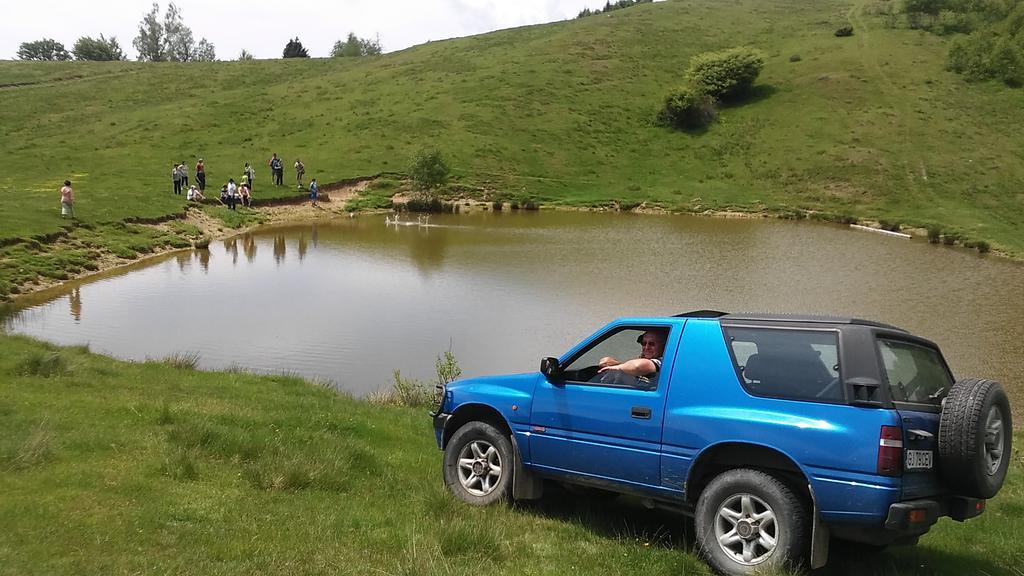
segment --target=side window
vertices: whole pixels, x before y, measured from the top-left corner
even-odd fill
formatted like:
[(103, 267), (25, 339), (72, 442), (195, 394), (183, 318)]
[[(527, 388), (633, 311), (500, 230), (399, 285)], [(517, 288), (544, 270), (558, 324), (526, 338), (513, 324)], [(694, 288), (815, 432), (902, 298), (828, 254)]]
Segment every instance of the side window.
[(840, 383), (840, 373), (837, 332), (825, 330), (798, 330), (761, 328), (727, 327), (725, 333), (733, 353), (745, 389), (753, 395), (791, 399), (833, 402), (843, 400), (843, 392)]
[[(611, 358), (623, 362), (640, 357), (642, 353), (640, 341), (648, 329), (643, 327), (631, 327), (617, 330), (610, 333), (576, 355), (562, 368), (563, 377), (566, 381), (588, 383), (596, 385), (631, 387), (652, 390), (657, 388), (658, 373), (637, 377), (618, 371), (607, 371), (599, 374), (600, 361), (605, 358)], [(661, 334), (663, 343), (669, 331), (668, 327), (652, 328)], [(663, 346), (657, 357), (659, 361), (664, 351)]]
[(894, 340), (878, 339), (878, 345), (893, 401), (935, 404), (941, 403), (941, 396), (952, 384), (952, 380), (946, 369), (938, 351), (919, 345)]

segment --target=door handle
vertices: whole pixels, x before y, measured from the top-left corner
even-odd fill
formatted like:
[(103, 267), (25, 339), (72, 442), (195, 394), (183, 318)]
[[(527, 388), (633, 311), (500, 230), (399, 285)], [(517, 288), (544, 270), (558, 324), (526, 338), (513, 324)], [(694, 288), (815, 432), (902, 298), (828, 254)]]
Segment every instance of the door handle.
[(650, 408), (644, 407), (639, 407), (635, 406), (631, 408), (631, 417), (639, 419), (650, 419), (652, 412)]

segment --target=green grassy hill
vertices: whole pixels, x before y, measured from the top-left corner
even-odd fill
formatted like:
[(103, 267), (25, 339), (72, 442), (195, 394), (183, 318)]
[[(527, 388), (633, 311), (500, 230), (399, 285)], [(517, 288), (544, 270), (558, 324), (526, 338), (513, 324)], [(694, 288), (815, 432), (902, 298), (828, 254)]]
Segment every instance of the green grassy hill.
[[(0, 62), (0, 141), (5, 167), (0, 174), (0, 239), (40, 236), (61, 230), (57, 189), (65, 177), (75, 180), (81, 217), (87, 224), (179, 213), (184, 201), (172, 195), (169, 174), (173, 162), (205, 157), (212, 185), (240, 175), (245, 160), (258, 166), (256, 196), (268, 194), (267, 158), (276, 151), (286, 159), (286, 177), (295, 158), (302, 157), (311, 175), (327, 181), (404, 169), (415, 150), (426, 145), (442, 150), (461, 183), (490, 189), (507, 197), (528, 195), (547, 203), (577, 205), (649, 202), (671, 209), (814, 210), (921, 225), (932, 224), (986, 241), (1014, 256), (1024, 255), (1024, 133), (1024, 92), (996, 84), (969, 84), (943, 68), (947, 41), (923, 32), (884, 27), (872, 4), (835, 0), (810, 3), (793, 0), (683, 0), (644, 5), (581, 19), (428, 44), (375, 58), (174, 64)], [(651, 121), (668, 89), (678, 83), (690, 57), (700, 52), (738, 45), (759, 47), (769, 56), (751, 103), (722, 110), (719, 122), (700, 135), (654, 127)], [(852, 23), (855, 36), (836, 39), (834, 29)]]

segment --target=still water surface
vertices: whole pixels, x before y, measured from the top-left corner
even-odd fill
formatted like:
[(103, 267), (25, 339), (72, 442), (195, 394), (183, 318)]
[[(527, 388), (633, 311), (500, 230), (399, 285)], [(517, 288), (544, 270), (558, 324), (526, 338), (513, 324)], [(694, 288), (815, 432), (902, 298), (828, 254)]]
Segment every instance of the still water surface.
[(466, 375), (536, 370), (541, 356), (558, 355), (605, 323), (617, 316), (678, 313), (695, 309), (838, 314), (874, 319), (898, 325), (940, 343), (957, 376), (988, 376), (1004, 382), (1016, 406), (1023, 402), (1015, 386), (1024, 370), (1024, 266), (993, 257), (822, 224), (740, 219), (557, 212), (543, 211), (430, 217), (428, 226), (385, 226), (383, 217), (372, 216), (266, 229), (211, 245), (208, 251), (186, 252), (127, 271), (68, 286), (22, 308), (4, 322), (8, 330), (63, 344), (89, 344), (92, 350), (127, 359), (163, 358), (174, 352), (199, 352), (202, 368), (242, 367), (258, 371), (292, 372), (333, 381), (339, 388), (360, 395), (389, 385), (393, 368), (420, 379), (432, 376), (435, 356), (451, 347)]

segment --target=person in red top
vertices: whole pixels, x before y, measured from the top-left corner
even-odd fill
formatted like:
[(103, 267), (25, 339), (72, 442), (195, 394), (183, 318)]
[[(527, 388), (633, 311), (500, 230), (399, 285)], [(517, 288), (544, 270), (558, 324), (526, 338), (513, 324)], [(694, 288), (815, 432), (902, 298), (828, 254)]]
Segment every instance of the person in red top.
[(74, 195), (70, 180), (64, 180), (64, 186), (60, 189), (61, 197), (61, 215), (63, 219), (69, 216), (73, 219), (75, 218), (74, 209)]

